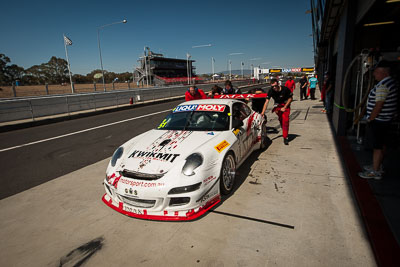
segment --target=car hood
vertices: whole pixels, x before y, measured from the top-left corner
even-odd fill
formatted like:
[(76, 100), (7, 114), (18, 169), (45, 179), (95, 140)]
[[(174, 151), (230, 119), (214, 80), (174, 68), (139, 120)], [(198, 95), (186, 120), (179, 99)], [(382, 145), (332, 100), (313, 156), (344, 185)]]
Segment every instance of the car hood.
[(212, 140), (216, 139), (222, 132), (202, 131), (188, 131), (166, 130), (151, 130), (129, 141), (125, 145), (128, 149), (124, 155), (124, 159), (121, 165), (121, 170), (157, 175), (166, 173), (176, 164), (185, 159), (189, 155), (196, 151), (199, 147)]

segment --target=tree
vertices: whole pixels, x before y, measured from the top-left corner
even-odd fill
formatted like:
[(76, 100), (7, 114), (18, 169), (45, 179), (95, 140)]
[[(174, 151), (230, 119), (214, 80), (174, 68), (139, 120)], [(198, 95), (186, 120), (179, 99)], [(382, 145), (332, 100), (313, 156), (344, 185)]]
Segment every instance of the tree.
[(74, 74), (72, 77), (72, 78), (74, 82), (75, 83), (79, 84), (79, 83), (83, 84), (81, 83), (90, 83), (93, 81), (86, 76), (79, 74)]
[(50, 60), (43, 66), (48, 82), (52, 83), (56, 83), (60, 84), (66, 82), (68, 79), (68, 64), (66, 60), (61, 58), (58, 58), (54, 56), (52, 56)]
[(23, 82), (26, 84), (43, 84), (47, 82), (49, 82), (49, 80), (47, 72), (47, 68), (46, 64), (42, 64), (40, 65), (36, 65), (32, 66), (25, 71), (25, 75), (23, 79)]
[(117, 74), (117, 76), (119, 80), (119, 81), (123, 82), (128, 81), (132, 81), (133, 79), (132, 77), (132, 73), (128, 72), (123, 72), (125, 73), (121, 73)]
[(7, 75), (10, 81), (22, 80), (23, 76), (24, 76), (25, 72), (24, 68), (19, 66), (15, 64), (14, 64), (10, 66), (7, 66), (6, 73), (7, 71)]
[(0, 54), (0, 84), (3, 85), (7, 84), (8, 80), (6, 68), (7, 68), (7, 64), (10, 63), (10, 59), (4, 54)]

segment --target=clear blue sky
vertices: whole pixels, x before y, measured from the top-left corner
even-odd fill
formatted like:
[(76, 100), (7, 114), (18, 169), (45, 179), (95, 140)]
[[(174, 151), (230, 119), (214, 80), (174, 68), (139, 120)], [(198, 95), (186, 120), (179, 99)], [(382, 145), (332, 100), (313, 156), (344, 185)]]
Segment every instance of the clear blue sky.
[[(12, 62), (25, 68), (46, 62), (53, 56), (65, 58), (65, 53), (62, 36), (64, 32), (73, 42), (73, 46), (67, 46), (72, 73), (86, 74), (95, 69), (101, 69), (97, 41), (97, 27), (126, 19), (128, 23), (114, 25), (103, 28), (100, 33), (104, 70), (116, 72), (131, 72), (146, 45), (156, 52), (160, 52), (169, 57), (186, 58), (186, 53), (192, 54), (198, 74), (211, 73), (211, 57), (215, 57), (215, 72), (227, 71), (227, 60), (232, 60), (232, 69), (240, 69), (240, 62), (243, 61), (247, 70), (250, 64), (267, 68), (278, 66), (283, 67), (304, 67), (313, 66), (311, 18), (305, 11), (310, 8), (310, 0), (282, 0), (278, 1), (258, 0), (247, 1), (239, 0), (222, 1), (216, 0), (189, 1), (167, 0), (139, 1), (135, 0), (127, 1), (78, 1), (74, 0), (64, 1), (37, 1), (3, 1), (0, 19), (0, 53), (6, 54)], [(193, 46), (211, 44), (211, 47), (191, 48)], [(244, 53), (240, 55), (228, 55), (232, 53)]]

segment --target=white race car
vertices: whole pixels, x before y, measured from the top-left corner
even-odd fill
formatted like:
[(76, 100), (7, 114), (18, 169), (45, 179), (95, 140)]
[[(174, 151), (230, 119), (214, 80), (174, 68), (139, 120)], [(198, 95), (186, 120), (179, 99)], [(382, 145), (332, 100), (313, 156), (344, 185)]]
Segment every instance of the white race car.
[(229, 194), (233, 189), (235, 178), (235, 171), (254, 150), (265, 147), (267, 139), (265, 121), (262, 115), (253, 111), (244, 103), (235, 99), (204, 99), (182, 103), (172, 110), (157, 128), (146, 132), (130, 140), (118, 148), (114, 153), (107, 169), (104, 184), (106, 193), (102, 199), (105, 204), (117, 211), (128, 216), (145, 219), (160, 220), (191, 220), (199, 217), (219, 202), (222, 194)]

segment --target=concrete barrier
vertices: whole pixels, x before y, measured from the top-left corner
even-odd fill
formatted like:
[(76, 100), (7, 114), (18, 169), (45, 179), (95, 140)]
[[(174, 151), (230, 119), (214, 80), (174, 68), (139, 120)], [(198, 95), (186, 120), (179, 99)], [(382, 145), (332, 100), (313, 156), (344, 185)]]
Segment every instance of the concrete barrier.
[[(153, 101), (179, 96), (183, 96), (188, 87), (186, 86), (175, 86), (171, 87), (156, 87), (114, 91), (59, 95), (35, 97), (6, 99), (0, 100), (0, 122), (6, 122), (30, 119), (34, 120), (41, 117), (72, 113), (80, 111), (95, 110), (103, 108), (129, 104), (131, 97), (133, 100), (133, 105), (144, 102)], [(211, 89), (214, 84), (202, 84), (197, 86), (207, 92)], [(248, 85), (248, 81), (242, 81), (238, 82), (233, 82), (234, 86), (240, 87)], [(222, 83), (217, 84), (222, 87)]]

